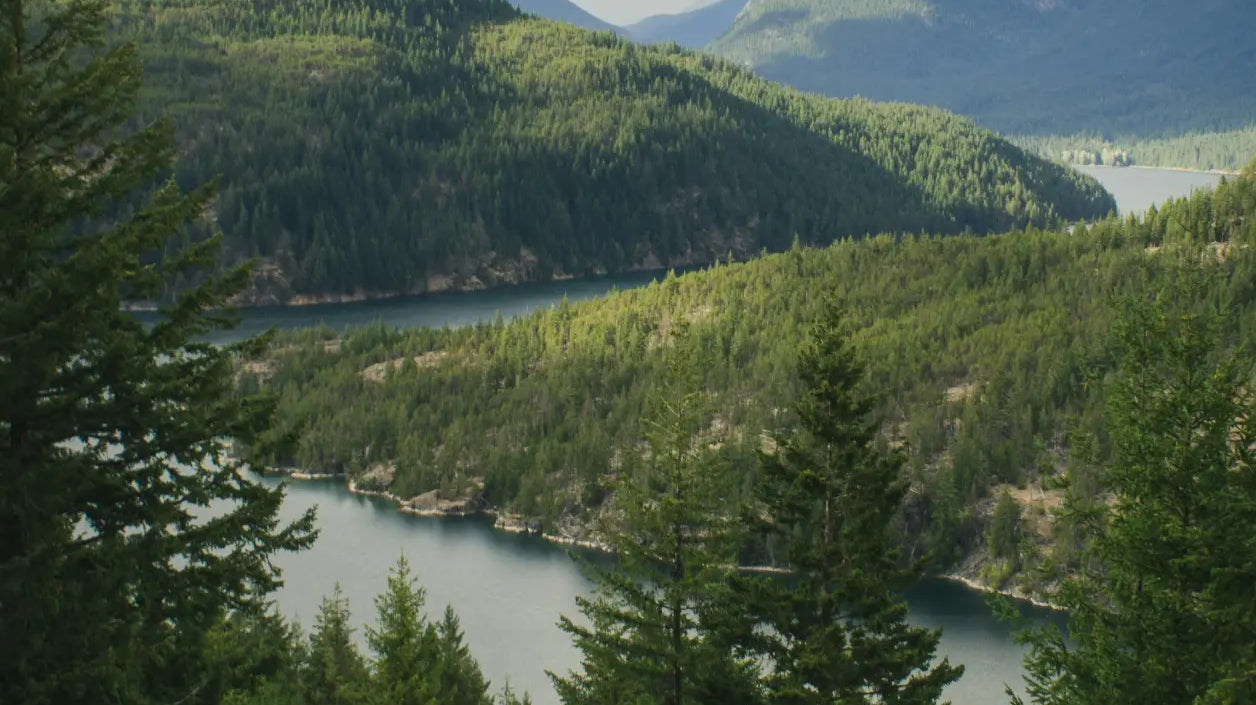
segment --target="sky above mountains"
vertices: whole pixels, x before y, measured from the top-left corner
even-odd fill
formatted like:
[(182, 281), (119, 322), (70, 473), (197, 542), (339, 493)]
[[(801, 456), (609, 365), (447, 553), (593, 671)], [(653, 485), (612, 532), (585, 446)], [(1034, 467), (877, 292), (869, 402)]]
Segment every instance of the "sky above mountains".
[(622, 26), (631, 24), (653, 15), (668, 13), (679, 13), (711, 4), (711, 0), (700, 1), (692, 0), (571, 0), (576, 4), (588, 12), (607, 22)]

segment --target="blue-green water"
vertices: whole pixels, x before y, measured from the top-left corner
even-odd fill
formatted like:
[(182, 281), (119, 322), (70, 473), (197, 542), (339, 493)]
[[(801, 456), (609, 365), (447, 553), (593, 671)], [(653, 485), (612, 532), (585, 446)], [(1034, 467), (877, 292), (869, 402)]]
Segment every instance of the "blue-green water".
[[(479, 291), (403, 297), (358, 302), (301, 306), (272, 306), (243, 309), (240, 313), (240, 325), (234, 330), (213, 334), (214, 342), (231, 342), (262, 333), (273, 327), (279, 329), (326, 326), (338, 331), (350, 326), (370, 325), (377, 322), (396, 327), (455, 327), (493, 320), (499, 314), (506, 320), (555, 305), (565, 297), (572, 303), (603, 296), (616, 290), (626, 290), (645, 286), (666, 275), (666, 271), (645, 271), (561, 281), (527, 284)], [(154, 320), (155, 314), (143, 312), (135, 314), (142, 320)]]
[[(339, 582), (360, 624), (374, 620), (373, 596), (381, 592), (389, 569), (403, 551), (426, 589), (428, 613), (437, 618), (447, 603), (460, 615), (468, 643), (496, 689), (509, 679), (514, 688), (528, 690), (538, 705), (553, 705), (556, 699), (544, 670), (563, 672), (579, 663), (568, 637), (555, 626), (560, 614), (575, 615), (575, 598), (589, 587), (565, 549), (542, 539), (496, 531), (485, 520), (418, 517), (398, 512), (389, 502), (350, 494), (337, 481), (297, 481), (289, 483), (284, 515), (293, 519), (308, 507), (318, 505), (320, 538), (312, 550), (279, 559), (287, 585), (276, 595), (281, 610), (309, 625), (320, 601)], [(1005, 702), (1003, 683), (1019, 681), (1020, 649), (1011, 640), (1008, 629), (993, 617), (980, 594), (952, 582), (930, 579), (916, 586), (908, 595), (912, 622), (945, 630), (940, 650), (954, 662), (967, 664), (968, 674), (947, 693), (957, 705), (992, 705)]]

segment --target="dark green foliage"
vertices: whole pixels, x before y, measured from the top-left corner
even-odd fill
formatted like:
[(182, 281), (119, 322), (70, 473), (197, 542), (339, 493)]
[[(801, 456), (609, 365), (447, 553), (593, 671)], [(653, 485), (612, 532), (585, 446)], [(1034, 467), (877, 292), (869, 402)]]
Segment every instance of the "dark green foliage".
[(546, 531), (562, 532), (593, 524), (608, 494), (608, 480), (634, 456), (627, 449), (641, 440), (649, 395), (664, 373), (662, 354), (676, 324), (686, 322), (702, 355), (701, 384), (707, 389), (720, 461), (743, 499), (754, 482), (761, 429), (786, 427), (803, 388), (792, 371), (807, 322), (819, 317), (825, 287), (848, 312), (852, 343), (865, 354), (869, 387), (883, 393), (878, 410), (891, 440), (905, 441), (912, 491), (905, 500), (903, 526), (909, 556), (936, 555), (942, 565), (983, 543), (976, 505), (995, 485), (1039, 482), (1058, 472), (1043, 453), (1067, 467), (1070, 430), (1094, 437), (1099, 458), (1108, 452), (1102, 429), (1103, 386), (1087, 382), (1088, 373), (1111, 365), (1102, 344), (1112, 317), (1108, 302), (1113, 293), (1143, 294), (1201, 245), (1222, 282), (1208, 297), (1229, 301), (1236, 313), (1225, 333), (1229, 341), (1251, 340), (1256, 331), (1256, 254), (1244, 243), (1256, 243), (1256, 185), (1248, 175), (1135, 219), (1110, 219), (1066, 233), (1034, 230), (990, 237), (874, 238), (813, 251), (804, 248), (742, 264), (722, 265), (580, 305), (562, 304), (520, 319), (444, 331), (372, 327), (341, 333), (323, 329), (288, 334), (269, 364), (248, 376), (281, 399), (285, 429), (309, 424), (295, 453), (274, 460), (318, 472), (343, 471), (361, 483), (381, 482), (374, 468), (397, 463), (389, 490), (405, 498), (436, 489), (448, 497), (479, 495), (492, 507), (540, 519)]
[(765, 454), (752, 514), (789, 578), (752, 576), (740, 579), (742, 608), (752, 631), (747, 636), (750, 650), (769, 671), (764, 680), (770, 703), (889, 703), (925, 705), (939, 702), (943, 687), (959, 678), (964, 668), (933, 662), (939, 633), (905, 624), (907, 608), (901, 592), (921, 577), (918, 564), (903, 568), (897, 547), (899, 540), (892, 532), (907, 486), (902, 472), (906, 458), (901, 452), (883, 446), (875, 399), (861, 389), (865, 370), (846, 340), (848, 335), (836, 306), (830, 304), (812, 327), (798, 362), (803, 391), (796, 410), (798, 425), (794, 432), (777, 434), (774, 453)]
[(1125, 164), (1184, 168), (1202, 170), (1238, 171), (1256, 154), (1256, 124), (1242, 129), (1217, 132), (1203, 132), (1193, 131), (1183, 135), (1151, 139), (1125, 135), (1090, 135), (1016, 137), (1013, 142), (1034, 153), (1069, 163), (1117, 165)]
[(702, 391), (696, 386), (693, 342), (682, 334), (668, 342), (667, 370), (650, 405), (642, 466), (624, 470), (616, 478), (612, 503), (613, 524), (601, 532), (617, 560), (609, 566), (585, 563), (595, 587), (593, 597), (576, 599), (588, 627), (563, 616), (559, 626), (572, 635), (583, 656), (580, 672), (553, 679), (561, 699), (568, 705), (739, 703), (754, 702), (751, 664), (737, 660), (711, 630), (727, 606), (725, 586), (733, 561), (734, 537), (724, 495), (728, 479), (714, 463), (703, 432), (709, 416)]
[[(254, 610), (233, 613), (210, 632), (202, 658), (207, 676), (191, 702), (206, 705), (388, 705), (411, 703), (426, 705), (489, 705), (495, 701), (486, 694), (488, 685), (466, 646), (457, 617), (448, 606), (440, 622), (430, 623), (422, 613), (424, 590), (413, 582), (404, 556), (391, 573), (386, 591), (377, 598), (378, 622), (366, 635), (375, 659), (368, 664), (353, 641), (349, 604), (337, 585), (332, 597), (324, 599), (307, 644), (279, 617)], [(500, 696), (501, 705), (528, 705), (526, 693), (520, 699), (507, 687)]]
[(707, 47), (716, 53), (753, 66), (765, 77), (831, 96), (861, 95), (869, 98), (938, 105), (974, 118), (978, 123), (1005, 134), (1032, 135), (1089, 134), (1145, 138), (1249, 128), (1256, 113), (1256, 75), (1251, 70), (1251, 38), (1256, 32), (1256, 17), (1246, 5), (1228, 0), (1204, 0), (1191, 4), (1137, 0), (1052, 0), (1048, 2), (977, 0), (751, 0), (730, 30)]
[(227, 261), (259, 255), (254, 300), (310, 295), (416, 292), (713, 260), (732, 252), (741, 258), (788, 247), (795, 235), (815, 244), (876, 231), (989, 232), (1027, 224), (1101, 216), (1115, 206), (1094, 181), (1027, 154), (962, 119), (933, 109), (820, 99), (770, 84), (731, 64), (671, 48), (637, 46), (604, 34), (522, 17), (501, 0), (417, 0), (405, 4), (344, 0), (314, 3), (244, 4), (222, 0), (124, 0), (117, 22), (141, 39), (151, 86), (148, 105), (173, 112), (183, 153), (174, 174), (182, 185), (222, 174), (222, 190), (211, 211), (226, 236)]
[(432, 625), (422, 614), (425, 591), (415, 583), (404, 555), (389, 575), (386, 591), (376, 599), (377, 624), (367, 628), (367, 640), (375, 657), (372, 669), (369, 702), (394, 705), (489, 705), (488, 685), (463, 643), (458, 621), (449, 608), (440, 624)]
[(302, 666), (309, 658), (297, 630), (276, 614), (252, 609), (233, 613), (206, 635), (202, 665), (207, 677), (194, 694), (192, 702), (201, 704), (246, 705), (303, 705), (326, 701), (303, 699), (299, 673)]
[(1065, 582), (1053, 599), (1069, 611), (1068, 642), (1047, 631), (1028, 635), (1033, 649), (1027, 661), (1029, 692), (1034, 703), (1080, 704), (1250, 702), (1256, 635), (1256, 548), (1249, 529), (1256, 520), (1256, 433), (1249, 424), (1256, 406), (1250, 385), (1255, 367), (1245, 352), (1226, 352), (1222, 336), (1224, 317), (1189, 305), (1204, 290), (1217, 288), (1211, 276), (1188, 270), (1181, 282), (1173, 282), (1152, 300), (1129, 301), (1115, 327), (1117, 350), (1107, 424), (1114, 453), (1104, 468), (1102, 487), (1116, 499), (1112, 506), (1072, 508), (1092, 540), (1086, 551), (1096, 562)]
[(368, 676), (366, 664), (354, 641), (348, 602), (337, 583), (331, 598), (324, 598), (309, 638), (308, 653), (300, 676), (307, 705), (349, 705), (360, 701), (365, 690)]
[(437, 662), (441, 665), (440, 675), (439, 702), (443, 705), (487, 705), (491, 702), (487, 695), (488, 683), (483, 677), (478, 665), (470, 653), (464, 642), (459, 620), (451, 607), (446, 605), (441, 621), (435, 625), (438, 642)]
[(161, 185), (149, 199), (136, 199), (135, 190), (160, 180), (175, 151), (167, 122), (130, 123), (141, 73), (134, 45), (103, 49), (107, 9), (95, 0), (52, 2), (0, 1), (0, 357), (0, 665), (0, 702), (31, 704), (184, 702), (209, 680), (200, 663), (203, 641), (227, 609), (255, 607), (277, 584), (273, 554), (307, 546), (313, 538), (311, 514), (288, 526), (279, 526), (278, 511), (283, 494), (244, 478), (241, 465), (227, 456), (229, 438), (255, 445), (274, 408), (267, 400), (233, 395), (235, 365), (241, 355), (259, 353), (258, 341), (223, 349), (189, 341), (227, 324), (222, 313), (209, 314), (246, 283), (242, 270), (183, 291), (148, 330), (120, 310), (123, 299), (154, 297), (172, 277), (211, 265), (218, 253), (217, 237), (190, 246), (179, 234), (208, 208), (213, 193), (204, 187), (184, 196), (173, 184)]
[(995, 558), (1016, 563), (1019, 559), (1019, 551), (1022, 539), (1022, 508), (1006, 489), (999, 497), (994, 509), (991, 524), (987, 537), (987, 543), (991, 555)]

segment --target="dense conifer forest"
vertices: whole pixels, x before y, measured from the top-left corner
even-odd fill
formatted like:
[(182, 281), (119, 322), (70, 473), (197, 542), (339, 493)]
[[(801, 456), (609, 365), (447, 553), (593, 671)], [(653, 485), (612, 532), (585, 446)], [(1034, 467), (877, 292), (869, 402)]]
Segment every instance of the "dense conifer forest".
[(227, 261), (258, 256), (257, 299), (428, 291), (712, 260), (787, 248), (797, 233), (808, 243), (884, 231), (983, 232), (1103, 215), (1114, 203), (1093, 181), (1025, 153), (955, 115), (920, 107), (826, 100), (773, 85), (727, 62), (669, 47), (639, 47), (613, 36), (522, 16), (503, 0), (330, 0), (314, 3), (266, 2), (242, 5), (221, 0), (125, 0), (116, 12), (117, 33), (141, 40), (148, 88), (142, 115), (170, 114), (182, 153), (175, 166), (176, 181), (186, 187), (222, 175), (211, 223), (224, 231)]
[(754, 485), (757, 453), (770, 446), (762, 433), (793, 423), (788, 409), (800, 390), (793, 362), (805, 326), (817, 315), (828, 290), (847, 314), (853, 340), (868, 360), (868, 384), (881, 394), (885, 442), (906, 447), (914, 490), (903, 506), (904, 540), (913, 555), (933, 554), (938, 568), (948, 568), (982, 544), (991, 506), (1003, 488), (1039, 499), (1033, 523), (1066, 554), (1067, 532), (1050, 533), (1044, 518), (1052, 483), (1073, 469), (1071, 434), (1102, 440), (1103, 378), (1112, 363), (1105, 349), (1115, 298), (1145, 294), (1174, 273), (1183, 260), (1203, 257), (1216, 278), (1205, 303), (1232, 311), (1225, 339), (1229, 344), (1252, 341), (1253, 256), (1248, 246), (1256, 235), (1256, 189), (1250, 169), (1240, 178), (1137, 218), (1109, 219), (1064, 230), (1023, 230), (990, 237), (883, 236), (816, 249), (803, 247), (743, 264), (723, 264), (593, 302), (561, 305), (519, 320), (452, 330), (395, 330), (379, 326), (345, 332), (323, 329), (283, 335), (270, 361), (242, 378), (246, 389), (266, 388), (280, 399), (281, 430), (302, 429), (298, 451), (272, 461), (316, 472), (346, 473), (358, 483), (408, 498), (431, 492), (539, 520), (547, 531), (582, 535), (611, 490), (613, 476), (637, 462), (646, 399), (659, 378), (662, 357), (682, 323), (702, 352), (702, 384), (713, 397), (703, 433), (743, 489)]
[(1191, 169), (1236, 172), (1241, 169), (1251, 154), (1256, 153), (1256, 126), (1243, 129), (1218, 132), (1192, 132), (1172, 137), (1149, 139), (1127, 136), (1111, 138), (1097, 134), (1068, 136), (1018, 137), (1013, 140), (1025, 149), (1051, 159), (1078, 164), (1104, 164), (1112, 166), (1137, 165), (1165, 166)]

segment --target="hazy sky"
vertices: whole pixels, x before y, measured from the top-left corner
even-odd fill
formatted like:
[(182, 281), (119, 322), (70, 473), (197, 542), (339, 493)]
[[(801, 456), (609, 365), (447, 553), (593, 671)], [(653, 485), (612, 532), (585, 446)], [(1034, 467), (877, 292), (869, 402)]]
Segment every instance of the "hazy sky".
[(696, 0), (571, 0), (576, 4), (603, 20), (619, 25), (630, 24), (654, 14), (675, 13), (697, 6), (708, 4), (713, 0), (700, 1)]

